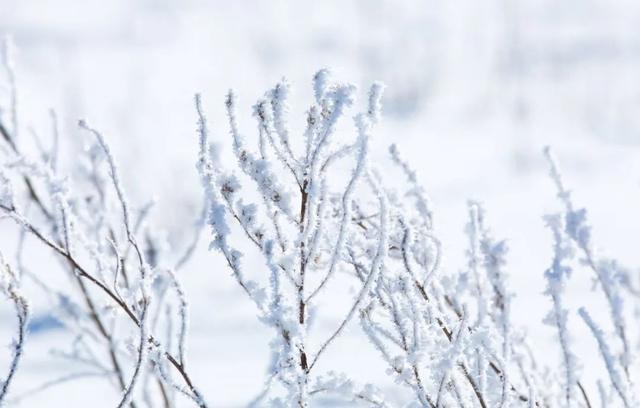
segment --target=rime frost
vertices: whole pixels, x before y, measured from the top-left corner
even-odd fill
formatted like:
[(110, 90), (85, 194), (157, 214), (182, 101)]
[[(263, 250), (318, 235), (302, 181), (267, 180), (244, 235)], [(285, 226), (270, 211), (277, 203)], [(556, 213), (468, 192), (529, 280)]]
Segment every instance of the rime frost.
[[(359, 384), (347, 373), (335, 373), (326, 357), (351, 325), (367, 341), (410, 406), (438, 407), (594, 406), (596, 394), (605, 406), (637, 406), (634, 384), (638, 369), (634, 355), (637, 335), (630, 311), (637, 301), (636, 277), (616, 260), (599, 252), (585, 209), (576, 207), (549, 148), (544, 150), (562, 209), (543, 219), (552, 234), (553, 256), (544, 272), (549, 309), (544, 322), (553, 326), (559, 360), (552, 368), (541, 367), (524, 331), (515, 324), (507, 240), (494, 237), (487, 212), (478, 201), (468, 201), (466, 229), (467, 249), (459, 272), (443, 265), (443, 246), (436, 228), (434, 208), (415, 172), (393, 144), (387, 160), (373, 162), (370, 150), (382, 115), (383, 85), (375, 82), (366, 94), (362, 113), (351, 112), (358, 94), (354, 85), (336, 81), (326, 68), (312, 78), (313, 97), (302, 130), (289, 123), (290, 113), (304, 110), (291, 105), (292, 85), (283, 78), (253, 104), (256, 135), (250, 139), (239, 126), (236, 97), (231, 90), (223, 100), (229, 129), (210, 133), (201, 96), (195, 95), (198, 155), (195, 163), (204, 198), (197, 219), (187, 227), (187, 242), (177, 251), (167, 244), (166, 233), (149, 222), (153, 199), (138, 205), (124, 194), (126, 185), (105, 135), (82, 120), (79, 124), (89, 145), (75, 164), (59, 166), (57, 116), (52, 113), (51, 148), (33, 156), (16, 141), (20, 130), (12, 62), (5, 51), (2, 66), (9, 74), (9, 105), (0, 121), (0, 219), (12, 220), (21, 230), (14, 263), (0, 256), (0, 290), (13, 305), (18, 322), (9, 368), (0, 385), (0, 403), (5, 402), (24, 351), (29, 308), (20, 287), (24, 280), (35, 284), (49, 299), (52, 312), (74, 339), (63, 349), (51, 351), (53, 356), (88, 369), (38, 386), (35, 391), (88, 375), (103, 378), (116, 389), (114, 406), (175, 406), (177, 395), (202, 408), (208, 406), (189, 365), (189, 298), (180, 273), (196, 250), (202, 229), (209, 229), (209, 249), (216, 252), (243, 294), (256, 306), (257, 320), (271, 330), (270, 360), (262, 391), (251, 400), (250, 407), (305, 407), (327, 404), (391, 407), (399, 394), (396, 388)], [(586, 301), (577, 314), (591, 334), (603, 365), (597, 386), (591, 385), (581, 367), (584, 360), (573, 345), (576, 314), (566, 293), (575, 278), (585, 279), (582, 269), (588, 269), (595, 279), (594, 292), (607, 306), (605, 319)], [(40, 244), (58, 260), (56, 271), (65, 274), (72, 284), (62, 288), (49, 287), (44, 273), (29, 270), (24, 264), (26, 236)], [(327, 303), (334, 309), (345, 305), (336, 323), (326, 331), (313, 329), (313, 322), (327, 316)], [(233, 168), (225, 168), (220, 152), (226, 143), (232, 149)], [(210, 268), (216, 279), (221, 279), (218, 268)]]

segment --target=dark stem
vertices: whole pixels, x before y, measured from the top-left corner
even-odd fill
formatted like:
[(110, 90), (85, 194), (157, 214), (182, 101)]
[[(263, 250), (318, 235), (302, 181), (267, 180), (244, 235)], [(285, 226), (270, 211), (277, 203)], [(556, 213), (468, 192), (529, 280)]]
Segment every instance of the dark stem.
[[(305, 247), (304, 242), (301, 242), (300, 247), (300, 278), (298, 290), (299, 325), (304, 328), (305, 322), (305, 310), (306, 308), (304, 290), (306, 266), (305, 253), (304, 255)], [(305, 180), (300, 189), (301, 196), (300, 213), (300, 218), (299, 227), (301, 236), (304, 230), (304, 225), (307, 208), (308, 196), (306, 189), (309, 181)], [(309, 370), (307, 355), (305, 349), (305, 345), (301, 343), (300, 352), (300, 365), (303, 371), (305, 378), (303, 379), (306, 383)], [(305, 407), (306, 405), (302, 399), (303, 395), (299, 395), (299, 403), (300, 407)], [(305, 383), (300, 386), (306, 387)]]
[(579, 380), (578, 382), (577, 380), (577, 385), (580, 390), (583, 397), (587, 406), (587, 408), (592, 408), (592, 406), (588, 397), (585, 389)]

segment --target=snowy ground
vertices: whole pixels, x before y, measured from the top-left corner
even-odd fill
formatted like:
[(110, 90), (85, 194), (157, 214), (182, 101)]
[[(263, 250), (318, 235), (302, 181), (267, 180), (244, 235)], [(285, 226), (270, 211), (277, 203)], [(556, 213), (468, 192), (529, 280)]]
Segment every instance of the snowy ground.
[[(543, 296), (543, 272), (550, 262), (551, 240), (541, 221), (542, 214), (559, 209), (540, 150), (547, 144), (553, 145), (578, 204), (588, 206), (596, 242), (628, 266), (640, 266), (640, 252), (635, 238), (640, 230), (640, 42), (640, 6), (633, 2), (577, 1), (462, 2), (410, 1), (299, 2), (153, 1), (0, 0), (0, 32), (11, 33), (16, 41), (21, 120), (44, 132), (48, 107), (59, 109), (64, 120), (64, 158), (70, 164), (81, 143), (75, 120), (84, 116), (113, 140), (119, 162), (126, 171), (125, 185), (135, 201), (155, 193), (160, 203), (154, 222), (167, 228), (176, 247), (188, 238), (171, 233), (196, 218), (200, 197), (195, 170), (196, 141), (192, 94), (202, 92), (215, 135), (226, 138), (222, 100), (230, 86), (238, 91), (245, 135), (254, 135), (249, 107), (264, 90), (284, 75), (295, 85), (292, 121), (301, 129), (312, 74), (321, 67), (332, 67), (341, 79), (359, 84), (362, 93), (373, 78), (386, 82), (385, 118), (376, 135), (376, 152), (381, 157), (392, 142), (415, 167), (437, 210), (436, 226), (445, 245), (444, 269), (453, 270), (464, 268), (466, 199), (472, 198), (484, 201), (495, 236), (509, 238), (511, 283), (518, 295), (514, 305), (518, 323), (530, 329), (534, 344), (553, 365), (557, 350), (549, 347), (553, 332), (540, 324), (549, 304)], [(182, 277), (193, 306), (190, 352), (193, 372), (214, 407), (241, 407), (259, 391), (268, 358), (267, 333), (256, 319), (252, 305), (244, 299), (216, 254), (207, 252), (204, 241)], [(15, 384), (14, 396), (69, 369), (47, 355), (48, 348), (69, 340), (63, 331), (46, 325), (31, 334), (27, 356)], [(362, 381), (384, 382), (385, 370), (354, 327), (330, 352), (330, 359)], [(100, 381), (87, 380), (62, 386), (24, 400), (21, 406), (113, 406), (111, 395)], [(330, 331), (343, 314), (347, 303), (337, 303), (318, 322), (317, 332)], [(590, 302), (589, 279), (571, 290), (576, 304)], [(14, 324), (8, 308), (1, 308), (0, 334), (8, 333)], [(10, 245), (16, 235), (6, 222), (0, 225), (0, 245)], [(46, 274), (47, 257), (27, 261), (31, 269)], [(576, 336), (579, 349), (593, 347), (589, 336)], [(35, 299), (35, 316), (46, 316), (42, 301)]]

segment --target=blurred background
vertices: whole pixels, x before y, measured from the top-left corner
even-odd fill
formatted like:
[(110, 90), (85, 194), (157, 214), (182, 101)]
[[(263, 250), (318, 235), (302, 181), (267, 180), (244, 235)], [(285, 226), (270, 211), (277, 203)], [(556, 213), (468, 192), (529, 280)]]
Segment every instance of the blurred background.
[[(241, 131), (250, 138), (256, 134), (250, 108), (257, 98), (284, 75), (293, 83), (291, 123), (301, 133), (311, 92), (311, 78), (319, 68), (330, 67), (341, 81), (357, 83), (362, 100), (371, 81), (380, 80), (388, 86), (383, 101), (384, 121), (376, 131), (375, 154), (382, 157), (393, 142), (414, 167), (434, 202), (437, 229), (445, 246), (445, 270), (464, 269), (466, 200), (484, 201), (495, 237), (508, 238), (511, 286), (518, 294), (514, 305), (518, 324), (530, 330), (534, 344), (546, 348), (554, 333), (540, 323), (549, 307), (544, 291), (543, 273), (551, 258), (551, 238), (542, 221), (542, 215), (560, 209), (541, 152), (546, 144), (553, 146), (578, 205), (588, 207), (596, 244), (631, 268), (639, 266), (640, 196), (640, 3), (634, 1), (574, 0), (504, 0), (447, 2), (431, 0), (294, 1), (116, 0), (0, 0), (0, 34), (11, 34), (17, 47), (15, 55), (21, 123), (43, 133), (49, 132), (48, 108), (58, 111), (62, 123), (63, 166), (72, 167), (84, 140), (75, 123), (85, 117), (112, 141), (128, 193), (139, 205), (152, 196), (159, 200), (153, 223), (166, 229), (170, 244), (184, 246), (183, 226), (198, 217), (201, 195), (195, 168), (196, 142), (193, 93), (202, 92), (214, 137), (227, 138), (223, 99), (229, 87), (238, 91)], [(268, 359), (268, 332), (263, 329), (216, 254), (206, 251), (208, 236), (182, 277), (193, 305), (191, 349), (195, 377), (205, 384), (215, 406), (243, 406), (259, 391)], [(64, 333), (54, 327), (33, 331), (24, 374), (17, 378), (16, 394), (66, 368), (46, 355), (51, 341), (64, 341)], [(386, 375), (373, 350), (364, 351), (355, 325), (332, 356), (363, 382), (381, 381)], [(111, 406), (109, 399), (95, 402), (96, 385), (87, 379), (84, 387), (64, 385), (24, 401), (23, 406), (81, 406), (91, 400), (94, 407)], [(319, 318), (319, 326), (330, 330), (345, 312), (338, 302), (329, 314)], [(590, 280), (571, 291), (577, 305), (589, 296)], [(9, 309), (2, 307), (0, 333), (11, 331), (13, 320)], [(5, 222), (0, 225), (0, 245), (15, 237)], [(0, 87), (0, 98), (7, 97), (7, 90)], [(553, 366), (553, 350), (547, 358)]]

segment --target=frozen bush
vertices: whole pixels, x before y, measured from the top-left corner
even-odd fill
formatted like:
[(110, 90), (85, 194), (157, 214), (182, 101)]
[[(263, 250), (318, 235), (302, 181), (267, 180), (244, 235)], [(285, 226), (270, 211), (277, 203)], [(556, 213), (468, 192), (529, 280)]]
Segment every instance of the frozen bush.
[[(550, 215), (545, 219), (554, 236), (554, 259), (545, 274), (553, 307), (546, 322), (556, 327), (562, 358), (558, 373), (563, 379), (563, 387), (547, 387), (549, 375), (538, 365), (522, 330), (513, 326), (511, 312), (512, 293), (507, 282), (506, 241), (494, 239), (487, 226), (485, 211), (478, 202), (469, 202), (468, 240), (468, 270), (453, 274), (440, 271), (441, 245), (436, 232), (430, 203), (414, 172), (394, 144), (390, 149), (390, 161), (405, 177), (405, 182), (387, 182), (369, 159), (369, 140), (380, 117), (382, 85), (371, 86), (366, 112), (354, 116), (354, 138), (338, 140), (334, 135), (336, 123), (354, 102), (354, 86), (334, 82), (328, 69), (319, 71), (313, 78), (315, 101), (308, 109), (303, 148), (295, 149), (286, 117), (289, 85), (284, 79), (255, 104), (254, 111), (258, 129), (254, 152), (237, 127), (235, 96), (231, 90), (225, 99), (232, 143), (238, 170), (226, 170), (214, 154), (222, 140), (213, 149), (200, 95), (196, 96), (200, 149), (198, 167), (209, 202), (209, 223), (214, 237), (211, 247), (221, 252), (239, 285), (260, 310), (261, 321), (274, 329), (273, 359), (266, 386), (254, 404), (308, 407), (317, 395), (309, 386), (325, 377), (316, 368), (325, 350), (334, 344), (347, 325), (357, 318), (365, 335), (388, 366), (388, 373), (413, 393), (416, 405), (431, 407), (452, 406), (506, 407), (511, 406), (592, 406), (592, 392), (580, 380), (578, 357), (573, 353), (568, 323), (570, 312), (564, 305), (563, 288), (570, 278), (571, 262), (577, 250), (582, 253), (581, 263), (594, 271), (610, 308), (611, 322), (619, 344), (612, 344), (594, 324), (589, 324), (599, 345), (613, 387), (627, 406), (630, 402), (631, 351), (623, 309), (624, 288), (633, 293), (630, 276), (613, 260), (597, 258), (584, 210), (575, 210), (548, 149), (552, 177), (566, 212), (562, 215)], [(331, 284), (338, 271), (347, 271), (362, 284), (340, 324), (315, 350), (310, 350), (309, 310), (315, 310), (319, 296), (335, 296)], [(264, 258), (262, 281), (249, 280), (242, 266), (243, 253), (230, 244), (234, 222)], [(358, 395), (351, 387), (338, 387), (346, 400), (356, 401)], [(249, 202), (257, 191), (260, 201)], [(339, 384), (352, 384), (346, 376)], [(367, 403), (382, 406), (378, 400)]]
[[(14, 260), (0, 258), (0, 289), (15, 306), (18, 323), (8, 374), (0, 382), (0, 402), (8, 401), (8, 391), (24, 351), (29, 308), (20, 288), (24, 281), (34, 285), (47, 297), (56, 316), (73, 337), (65, 349), (52, 350), (55, 357), (72, 363), (74, 373), (34, 387), (31, 393), (88, 375), (102, 378), (115, 386), (114, 406), (175, 406), (179, 394), (200, 408), (208, 405), (188, 371), (189, 300), (179, 276), (195, 249), (202, 226), (210, 227), (210, 249), (219, 253), (241, 291), (256, 307), (259, 321), (272, 330), (270, 364), (263, 391), (250, 402), (251, 406), (307, 407), (338, 399), (342, 405), (391, 407), (399, 392), (411, 399), (411, 406), (438, 407), (593, 407), (598, 396), (605, 406), (637, 406), (633, 380), (638, 371), (629, 304), (638, 300), (633, 276), (615, 260), (599, 254), (585, 209), (576, 209), (549, 149), (545, 150), (563, 210), (544, 218), (553, 235), (553, 257), (544, 275), (550, 304), (547, 319), (557, 337), (558, 363), (548, 371), (539, 364), (523, 330), (514, 325), (506, 240), (494, 238), (483, 206), (474, 200), (468, 203), (466, 267), (455, 273), (441, 267), (442, 249), (431, 203), (416, 174), (395, 145), (390, 146), (388, 163), (373, 163), (369, 149), (381, 116), (383, 86), (376, 82), (368, 92), (363, 112), (354, 115), (351, 137), (338, 134), (338, 122), (348, 121), (357, 95), (355, 86), (335, 81), (327, 69), (313, 76), (314, 100), (307, 109), (305, 127), (298, 133), (288, 124), (290, 84), (282, 79), (253, 105), (257, 136), (250, 140), (239, 127), (236, 96), (231, 90), (224, 100), (230, 136), (224, 139), (208, 128), (202, 96), (195, 95), (198, 145), (197, 169), (205, 196), (202, 223), (184, 230), (195, 238), (180, 251), (171, 250), (147, 221), (153, 202), (138, 205), (128, 200), (126, 184), (105, 136), (85, 120), (78, 122), (88, 145), (77, 162), (60, 166), (60, 130), (54, 113), (49, 146), (34, 152), (27, 148), (18, 115), (14, 68), (5, 50), (2, 61), (10, 95), (0, 114), (0, 219), (13, 221), (21, 230)], [(360, 335), (367, 339), (398, 388), (356, 383), (347, 373), (336, 373), (322, 358), (338, 342), (348, 326), (360, 325)], [(566, 302), (565, 288), (583, 266), (592, 272), (608, 309), (607, 322), (590, 316), (588, 303), (576, 313)], [(572, 344), (571, 322), (578, 315), (585, 324), (603, 361), (596, 387), (584, 382), (580, 356)], [(52, 266), (70, 279), (68, 287), (56, 288), (47, 281), (48, 272), (32, 269), (25, 260), (25, 240), (37, 241), (59, 262)], [(336, 296), (351, 296), (337, 326), (322, 337), (312, 329), (312, 315), (328, 312), (322, 305), (336, 301)], [(221, 146), (227, 142), (236, 162), (229, 170), (220, 159)], [(360, 286), (353, 295), (338, 295), (345, 279)], [(243, 267), (250, 255), (261, 258), (257, 272)]]
[[(54, 356), (72, 364), (73, 373), (32, 388), (24, 397), (62, 382), (88, 376), (101, 376), (116, 387), (119, 394), (113, 397), (115, 406), (171, 405), (176, 391), (182, 392), (202, 407), (207, 405), (186, 371), (187, 300), (174, 271), (185, 265), (196, 241), (177, 258), (145, 223), (153, 202), (137, 208), (128, 203), (117, 165), (105, 138), (85, 121), (78, 122), (86, 135), (87, 147), (66, 176), (58, 167), (58, 133), (55, 113), (51, 115), (54, 122), (51, 147), (34, 154), (23, 152), (24, 141), (18, 137), (20, 124), (14, 108), (8, 110), (10, 127), (5, 125), (5, 117), (0, 118), (0, 138), (2, 142), (0, 169), (0, 212), (2, 219), (11, 219), (22, 229), (17, 247), (15, 275), (2, 260), (3, 290), (16, 304), (20, 324), (11, 371), (2, 389), (0, 400), (4, 398), (22, 352), (27, 314), (26, 302), (17, 289), (17, 276), (36, 285), (51, 305), (51, 311), (73, 337), (67, 348), (52, 350)], [(58, 263), (49, 266), (69, 276), (71, 284), (63, 288), (53, 287), (46, 279), (53, 271), (31, 270), (25, 261), (25, 239), (34, 239), (53, 253)], [(16, 107), (15, 86), (11, 86), (9, 106)], [(13, 82), (12, 65), (5, 58), (4, 67), (12, 74), (7, 77)], [(179, 344), (170, 346), (175, 336)]]

